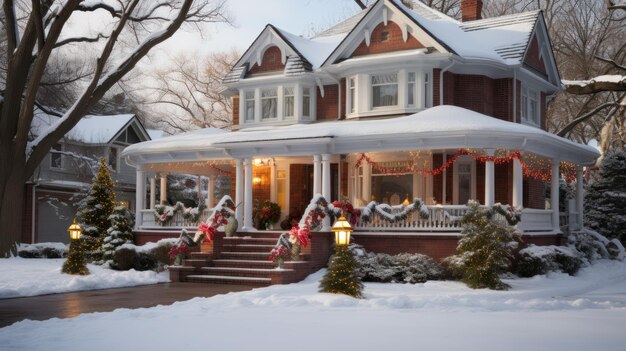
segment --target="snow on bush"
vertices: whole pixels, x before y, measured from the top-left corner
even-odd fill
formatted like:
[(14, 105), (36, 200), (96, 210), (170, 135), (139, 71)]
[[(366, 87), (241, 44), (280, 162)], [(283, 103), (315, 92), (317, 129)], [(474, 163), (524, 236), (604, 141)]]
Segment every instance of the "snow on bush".
[(169, 250), (178, 243), (179, 238), (166, 238), (155, 242), (149, 242), (143, 245), (139, 246), (129, 243), (124, 244), (117, 248), (114, 255), (115, 269), (124, 270), (134, 269), (138, 271), (152, 270), (163, 271), (170, 262), (168, 255)]
[(396, 255), (392, 255), (381, 253), (367, 253), (361, 246), (355, 246), (351, 248), (359, 264), (359, 274), (362, 280), (368, 282), (383, 282), (406, 283), (423, 283), (429, 280), (437, 280), (442, 279), (444, 271), (442, 267), (433, 259), (425, 255), (404, 253)]
[(518, 275), (522, 277), (530, 277), (545, 274), (554, 271), (560, 271), (571, 275), (575, 275), (584, 263), (583, 255), (573, 247), (561, 246), (542, 246), (530, 245), (520, 251), (517, 269)]
[(68, 248), (66, 244), (58, 242), (42, 242), (44, 243), (27, 244), (23, 243), (18, 245), (18, 256), (24, 258), (62, 258), (67, 256)]

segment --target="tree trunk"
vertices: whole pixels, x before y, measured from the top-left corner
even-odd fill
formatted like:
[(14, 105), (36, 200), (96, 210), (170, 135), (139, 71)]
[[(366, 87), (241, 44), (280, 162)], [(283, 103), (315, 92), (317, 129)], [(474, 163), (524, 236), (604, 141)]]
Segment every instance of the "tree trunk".
[(6, 179), (6, 184), (0, 184), (4, 189), (4, 193), (0, 203), (0, 254), (7, 258), (10, 253), (17, 256), (17, 249), (16, 244), (20, 242), (22, 233), (24, 197), (25, 192), (24, 165), (22, 161), (22, 164), (2, 169), (0, 172), (3, 173), (1, 178)]

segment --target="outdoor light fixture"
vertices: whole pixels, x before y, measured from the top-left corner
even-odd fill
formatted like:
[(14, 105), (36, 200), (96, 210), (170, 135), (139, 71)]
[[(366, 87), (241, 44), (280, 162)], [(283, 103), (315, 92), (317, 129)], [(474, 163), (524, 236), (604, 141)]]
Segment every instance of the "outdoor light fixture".
[(351, 232), (353, 231), (351, 226), (344, 216), (341, 216), (334, 224), (331, 231), (335, 233), (335, 241), (336, 245), (349, 245)]
[(261, 184), (262, 180), (261, 177), (252, 177), (254, 178), (252, 180), (253, 184), (257, 185)]
[(68, 230), (67, 230), (70, 236), (71, 240), (79, 240), (82, 233), (82, 229), (78, 223), (77, 224), (76, 219), (75, 217), (73, 221)]

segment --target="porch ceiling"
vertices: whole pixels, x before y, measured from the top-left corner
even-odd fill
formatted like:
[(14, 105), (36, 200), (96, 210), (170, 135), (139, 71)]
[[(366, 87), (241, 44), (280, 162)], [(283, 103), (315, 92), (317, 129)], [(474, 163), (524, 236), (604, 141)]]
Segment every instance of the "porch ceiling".
[(336, 121), (310, 124), (300, 124), (282, 127), (269, 127), (251, 128), (234, 132), (211, 129), (191, 132), (133, 145), (127, 148), (123, 153), (129, 163), (137, 165), (164, 162), (239, 158), (261, 156), (296, 156), (329, 153), (336, 154), (359, 152), (392, 151), (426, 149), (482, 148), (493, 149), (497, 148), (530, 152), (546, 157), (584, 165), (593, 164), (599, 153), (592, 147), (576, 143), (537, 128), (501, 120), (465, 109), (452, 106), (437, 106), (409, 116), (385, 119)]

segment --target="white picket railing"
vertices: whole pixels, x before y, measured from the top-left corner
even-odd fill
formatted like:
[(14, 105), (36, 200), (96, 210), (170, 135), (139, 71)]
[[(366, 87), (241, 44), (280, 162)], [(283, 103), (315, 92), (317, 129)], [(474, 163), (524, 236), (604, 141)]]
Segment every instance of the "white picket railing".
[[(355, 230), (382, 231), (461, 231), (461, 225), (456, 219), (464, 215), (467, 210), (467, 206), (463, 205), (437, 205), (433, 206), (427, 206), (429, 214), (428, 219), (422, 219), (417, 211), (409, 214), (406, 220), (399, 221), (392, 223), (373, 214), (369, 222), (365, 222), (359, 219), (355, 225)], [(399, 212), (401, 209), (394, 209), (394, 212)]]
[(176, 212), (169, 221), (165, 224), (158, 224), (155, 218), (154, 210), (150, 209), (141, 210), (142, 222), (141, 228), (174, 228), (193, 227), (197, 227), (199, 223), (204, 222), (209, 218), (212, 213), (212, 209), (204, 209), (199, 217), (198, 221), (192, 221), (184, 218), (182, 212)]

